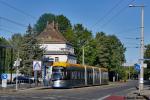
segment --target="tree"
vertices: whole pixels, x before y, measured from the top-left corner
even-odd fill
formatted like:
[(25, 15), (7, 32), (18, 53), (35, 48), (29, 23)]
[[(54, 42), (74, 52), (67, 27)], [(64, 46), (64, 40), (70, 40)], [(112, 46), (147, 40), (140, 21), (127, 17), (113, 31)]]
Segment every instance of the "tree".
[[(21, 73), (26, 74), (31, 74), (32, 70), (32, 64), (33, 60), (41, 60), (43, 54), (43, 50), (44, 49), (40, 48), (40, 46), (36, 38), (36, 34), (32, 31), (32, 28), (29, 24), (27, 31), (25, 35), (23, 36), (21, 42), (22, 40), (20, 47), (18, 51), (21, 59), (22, 59), (22, 65), (21, 65), (19, 70), (20, 70)], [(17, 36), (19, 36), (18, 34)]]
[(112, 35), (110, 35), (106, 36), (105, 33), (101, 32), (99, 33), (97, 33), (95, 38), (97, 42), (97, 51), (98, 49), (97, 53), (98, 51), (99, 64), (100, 66), (108, 68), (109, 70), (113, 70), (117, 68), (115, 67), (119, 67), (124, 63), (125, 59), (124, 55), (125, 49), (120, 41), (116, 36)]
[(106, 34), (102, 32), (98, 32), (96, 35), (95, 39), (97, 44), (96, 49), (97, 47), (97, 65), (103, 67), (107, 67), (108, 69), (109, 66), (110, 52), (108, 48), (109, 48), (109, 41), (106, 35), (104, 35)]
[(14, 33), (9, 41), (10, 44), (13, 48), (14, 53), (13, 51), (14, 59), (12, 60), (16, 60), (18, 55), (18, 53), (19, 51), (21, 55), (22, 49), (21, 51), (21, 47), (23, 43), (22, 39), (23, 41), (23, 36), (19, 33), (15, 33), (15, 35)]
[(5, 38), (1, 37), (0, 38), (0, 45), (8, 45), (9, 44), (7, 40)]
[[(147, 68), (143, 69), (145, 70), (144, 75), (145, 79), (149, 79), (150, 75), (150, 61), (148, 60), (147, 60), (143, 62), (147, 64)], [(146, 48), (144, 55), (144, 58), (149, 59), (150, 59), (150, 44), (149, 44), (145, 46)]]
[(62, 15), (58, 15), (57, 17), (56, 15), (56, 21), (58, 24), (58, 28), (61, 33), (64, 34), (64, 33), (67, 29), (72, 27), (70, 21), (66, 16)]
[(42, 15), (41, 15), (37, 22), (36, 23), (34, 27), (34, 29), (38, 34), (42, 32), (45, 28), (48, 22), (51, 23), (53, 21), (55, 21), (55, 15), (50, 13), (46, 13)]
[(46, 13), (42, 15), (41, 15), (37, 22), (36, 23), (34, 27), (35, 30), (38, 34), (42, 32), (46, 27), (47, 23), (52, 23), (54, 20), (55, 24), (58, 23), (58, 28), (61, 33), (64, 34), (65, 31), (69, 28), (71, 28), (71, 24), (69, 19), (63, 15), (57, 15), (59, 16), (50, 13)]
[[(77, 56), (77, 62), (81, 64), (82, 62), (82, 51), (83, 47), (88, 47), (89, 42), (92, 40), (92, 33), (88, 30), (85, 28), (84, 28), (82, 24), (78, 24), (74, 25), (73, 29), (74, 35), (72, 36), (76, 37), (73, 39), (75, 39), (74, 43), (75, 53)], [(85, 55), (90, 51), (85, 50)], [(85, 58), (85, 61), (86, 62), (89, 62), (87, 61), (86, 60)], [(87, 57), (89, 57), (88, 55)]]
[(8, 46), (10, 46), (9, 43), (5, 38), (1, 37), (0, 38), (0, 73), (3, 72), (3, 73), (7, 71), (7, 73), (12, 65), (12, 58), (11, 51), (12, 49)]
[[(144, 55), (144, 58), (149, 59), (150, 59), (150, 44), (149, 44), (145, 46), (146, 48)], [(150, 61), (146, 60), (145, 63), (147, 64), (147, 68), (150, 69)]]

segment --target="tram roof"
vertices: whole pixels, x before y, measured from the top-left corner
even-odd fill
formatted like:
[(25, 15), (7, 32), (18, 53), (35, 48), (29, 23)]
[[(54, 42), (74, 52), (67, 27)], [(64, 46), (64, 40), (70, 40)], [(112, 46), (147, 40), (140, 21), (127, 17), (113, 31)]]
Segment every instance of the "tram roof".
[(54, 61), (53, 66), (57, 67), (58, 66), (66, 67), (73, 66), (81, 68), (86, 68), (84, 67), (87, 66), (85, 67), (90, 68), (99, 69), (99, 68), (104, 71), (108, 71), (108, 69), (107, 68), (103, 68), (91, 66), (88, 66), (86, 65), (84, 66), (79, 64), (73, 64), (65, 62), (55, 62)]
[(54, 61), (53, 66), (60, 66), (64, 67), (73, 66), (80, 67), (84, 67), (82, 65), (78, 64), (74, 64), (63, 62), (55, 62)]

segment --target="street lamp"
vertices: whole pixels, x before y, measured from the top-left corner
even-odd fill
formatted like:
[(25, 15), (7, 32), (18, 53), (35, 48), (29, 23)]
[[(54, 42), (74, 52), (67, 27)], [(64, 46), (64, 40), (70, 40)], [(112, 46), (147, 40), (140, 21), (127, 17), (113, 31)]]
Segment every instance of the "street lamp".
[[(129, 7), (140, 7), (141, 9), (141, 28), (140, 26), (141, 30), (141, 37), (140, 50), (140, 59), (144, 59), (144, 5), (129, 5)], [(141, 67), (140, 70), (139, 85), (139, 93), (140, 93), (142, 89), (143, 91), (143, 75), (144, 77), (143, 73), (144, 75), (143, 61), (144, 60), (140, 60)]]

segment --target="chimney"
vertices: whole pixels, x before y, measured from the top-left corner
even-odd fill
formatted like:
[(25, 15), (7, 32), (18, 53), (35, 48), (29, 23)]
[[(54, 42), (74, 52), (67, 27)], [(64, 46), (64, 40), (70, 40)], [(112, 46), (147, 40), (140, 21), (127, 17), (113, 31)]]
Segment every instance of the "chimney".
[(47, 21), (46, 26), (47, 28), (49, 24), (49, 21)]
[(58, 30), (58, 21), (55, 26), (55, 29)]
[(52, 26), (55, 30), (55, 23), (53, 19), (52, 24)]

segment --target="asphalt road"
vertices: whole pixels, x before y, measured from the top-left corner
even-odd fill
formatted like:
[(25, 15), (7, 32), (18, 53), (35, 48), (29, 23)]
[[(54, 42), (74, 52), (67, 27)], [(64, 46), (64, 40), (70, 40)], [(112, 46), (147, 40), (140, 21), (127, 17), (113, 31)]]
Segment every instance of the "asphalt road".
[(0, 94), (0, 100), (101, 100), (107, 97), (114, 95), (125, 96), (131, 91), (135, 90), (135, 86), (137, 86), (138, 81), (130, 81), (126, 83), (120, 83), (115, 85), (101, 86), (85, 87), (81, 88), (65, 89), (57, 89), (43, 88), (35, 89), (21, 90), (17, 92), (10, 93)]

